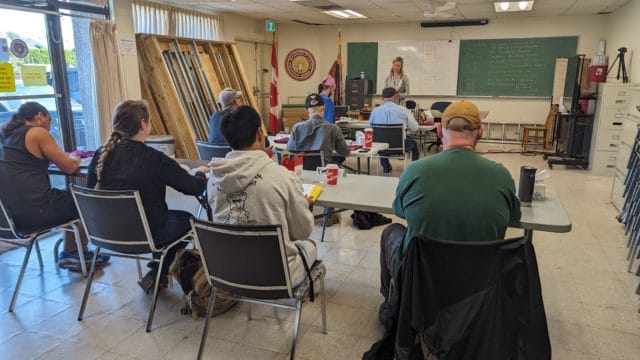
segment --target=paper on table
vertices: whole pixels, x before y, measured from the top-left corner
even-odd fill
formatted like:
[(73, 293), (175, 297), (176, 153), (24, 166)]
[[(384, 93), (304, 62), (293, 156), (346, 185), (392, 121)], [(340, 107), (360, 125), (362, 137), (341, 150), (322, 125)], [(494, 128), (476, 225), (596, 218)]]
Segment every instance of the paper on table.
[(315, 184), (303, 184), (303, 191), (304, 193), (312, 202), (316, 201), (319, 196), (323, 190), (323, 187), (319, 185)]

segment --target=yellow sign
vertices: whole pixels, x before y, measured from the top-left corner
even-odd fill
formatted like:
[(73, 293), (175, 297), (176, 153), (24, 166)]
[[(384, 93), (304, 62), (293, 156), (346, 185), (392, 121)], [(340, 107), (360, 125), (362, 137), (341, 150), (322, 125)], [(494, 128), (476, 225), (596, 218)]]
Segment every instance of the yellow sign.
[(8, 63), (0, 63), (0, 92), (15, 92), (16, 90), (15, 79), (13, 71), (12, 65)]
[(46, 66), (42, 65), (21, 65), (22, 78), (24, 86), (47, 86), (46, 71)]

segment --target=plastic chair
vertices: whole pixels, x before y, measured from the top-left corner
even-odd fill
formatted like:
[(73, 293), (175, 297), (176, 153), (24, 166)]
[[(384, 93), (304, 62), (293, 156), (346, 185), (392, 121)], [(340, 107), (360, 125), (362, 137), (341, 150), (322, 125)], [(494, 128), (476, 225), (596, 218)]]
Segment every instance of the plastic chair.
[[(380, 125), (372, 124), (371, 127), (373, 130), (373, 142), (386, 143), (389, 145), (388, 149), (383, 150), (378, 152), (374, 157), (381, 158), (395, 158), (403, 160), (403, 166), (406, 167), (407, 154), (405, 150), (405, 141), (406, 131), (403, 124), (393, 125)], [(375, 171), (379, 172), (379, 163)]]
[(214, 158), (225, 158), (226, 154), (232, 150), (232, 148), (228, 146), (224, 145), (217, 145), (202, 141), (196, 141), (197, 148), (199, 159), (208, 161)]
[[(301, 156), (303, 157), (303, 170), (308, 170), (315, 171), (319, 167), (324, 167), (325, 165), (323, 153), (319, 150), (305, 151), (287, 150), (289, 153)], [(282, 155), (284, 149), (276, 148), (276, 158), (279, 165), (281, 163)]]
[[(119, 191), (95, 190), (73, 185), (71, 191), (89, 240), (96, 247), (93, 263), (101, 252), (110, 256), (158, 262), (158, 269), (162, 269), (167, 252), (177, 244), (192, 237), (191, 232), (161, 247), (157, 247), (154, 243), (139, 192), (131, 190)], [(92, 266), (85, 288), (78, 319), (82, 322), (96, 267)], [(158, 295), (160, 272), (158, 270), (153, 293), (152, 302), (148, 317), (146, 331), (150, 333)], [(156, 253), (161, 255), (159, 260), (149, 257), (139, 256), (148, 253)], [(112, 251), (107, 253), (102, 248)], [(139, 276), (141, 271), (138, 266)]]
[[(294, 286), (291, 281), (281, 225), (250, 226), (217, 224), (200, 220), (191, 220), (195, 236), (194, 240), (197, 248), (201, 249), (201, 257), (207, 278), (212, 288), (198, 355), (198, 359), (202, 358), (208, 334), (210, 321), (214, 306), (215, 298), (223, 295), (218, 293), (217, 288), (234, 295), (227, 297), (234, 300), (296, 310), (295, 314), (290, 359), (294, 359), (304, 297), (312, 288), (309, 277), (314, 281), (319, 280), (320, 289), (323, 333), (327, 334), (324, 286), (324, 277), (326, 270), (321, 260), (316, 260), (313, 264), (309, 264), (309, 274), (301, 284)], [(248, 317), (251, 321), (250, 307)]]
[(36, 252), (40, 267), (43, 268), (43, 262), (38, 240), (54, 232), (61, 231), (71, 231), (75, 234), (76, 244), (78, 251), (83, 275), (87, 277), (87, 269), (84, 257), (83, 246), (80, 239), (78, 226), (80, 221), (75, 220), (52, 227), (31, 232), (26, 234), (16, 229), (15, 225), (0, 197), (0, 242), (7, 243), (27, 248), (26, 249), (18, 279), (9, 308), (9, 312), (13, 312), (22, 283), (30, 255), (33, 248), (35, 245)]

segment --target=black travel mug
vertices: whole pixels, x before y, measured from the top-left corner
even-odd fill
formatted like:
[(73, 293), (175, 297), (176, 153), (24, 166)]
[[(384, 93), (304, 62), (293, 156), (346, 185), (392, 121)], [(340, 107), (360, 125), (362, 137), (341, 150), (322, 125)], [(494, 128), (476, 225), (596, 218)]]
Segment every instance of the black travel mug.
[(518, 192), (518, 196), (521, 202), (522, 206), (531, 206), (532, 197), (534, 188), (535, 180), (536, 168), (528, 166), (522, 166), (521, 169), (519, 183)]

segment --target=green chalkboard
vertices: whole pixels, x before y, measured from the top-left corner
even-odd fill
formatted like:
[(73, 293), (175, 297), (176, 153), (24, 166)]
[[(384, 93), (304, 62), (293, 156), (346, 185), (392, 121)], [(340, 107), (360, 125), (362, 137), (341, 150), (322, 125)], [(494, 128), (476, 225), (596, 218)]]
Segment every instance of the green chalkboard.
[(460, 44), (457, 95), (477, 96), (552, 96), (552, 91), (555, 59), (559, 57), (569, 58), (576, 55), (578, 40), (577, 36), (566, 37), (528, 38), (477, 40), (461, 40)]
[(347, 79), (359, 78), (361, 72), (365, 72), (365, 78), (371, 80), (372, 87), (371, 91), (375, 89), (377, 78), (378, 42), (351, 42), (347, 44)]

